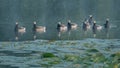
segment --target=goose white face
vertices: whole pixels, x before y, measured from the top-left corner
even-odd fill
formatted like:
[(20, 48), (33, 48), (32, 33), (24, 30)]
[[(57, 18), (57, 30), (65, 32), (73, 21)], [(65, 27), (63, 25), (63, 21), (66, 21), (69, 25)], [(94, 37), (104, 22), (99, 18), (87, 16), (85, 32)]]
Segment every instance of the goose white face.
[(15, 23), (18, 24), (18, 22)]
[(89, 15), (89, 17), (92, 17), (92, 15)]
[(105, 19), (108, 21), (109, 21), (109, 18)]
[(68, 20), (68, 22), (71, 22), (71, 20)]
[(61, 24), (61, 22), (58, 22), (58, 24)]
[(93, 22), (96, 23), (96, 21)]
[(36, 24), (36, 21), (34, 21), (34, 24)]

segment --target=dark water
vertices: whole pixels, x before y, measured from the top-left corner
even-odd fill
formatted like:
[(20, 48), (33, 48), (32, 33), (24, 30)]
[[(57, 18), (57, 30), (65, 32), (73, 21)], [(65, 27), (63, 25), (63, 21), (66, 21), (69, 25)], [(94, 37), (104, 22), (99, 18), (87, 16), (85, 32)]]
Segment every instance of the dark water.
[[(85, 32), (81, 29), (81, 25), (85, 18), (89, 16), (89, 15), (93, 15), (94, 19), (96, 20), (98, 24), (103, 25), (107, 17), (108, 19), (109, 17), (112, 28), (106, 34), (105, 30), (99, 31), (98, 30), (95, 38), (108, 39), (120, 39), (120, 17), (119, 13), (120, 11), (119, 5), (120, 1), (118, 0), (79, 0), (0, 0), (0, 41), (13, 41), (15, 40), (15, 36), (14, 29), (16, 21), (22, 26), (25, 26), (26, 28), (26, 33), (22, 34), (23, 35), (18, 35), (20, 41), (21, 40), (33, 40), (33, 36), (32, 27), (34, 21), (36, 21), (38, 25), (41, 25), (46, 26), (47, 30), (46, 29), (46, 33), (37, 33), (36, 35), (36, 39), (55, 40), (63, 39), (68, 40), (75, 40), (87, 38), (94, 38), (93, 35), (92, 30), (90, 30), (84, 33)], [(73, 22), (77, 23), (79, 26), (80, 27), (76, 30), (71, 31), (70, 33), (66, 32), (62, 33), (60, 37), (58, 37), (58, 33), (56, 29), (56, 26), (57, 22), (61, 21), (62, 22), (65, 24), (67, 24), (67, 20), (69, 19)]]

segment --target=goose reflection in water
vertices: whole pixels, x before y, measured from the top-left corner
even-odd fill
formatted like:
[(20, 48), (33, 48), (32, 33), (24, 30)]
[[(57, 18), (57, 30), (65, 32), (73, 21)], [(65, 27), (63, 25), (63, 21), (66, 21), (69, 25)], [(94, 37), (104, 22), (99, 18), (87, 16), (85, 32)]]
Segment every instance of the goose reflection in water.
[(44, 34), (46, 32), (39, 32), (33, 31), (33, 40), (36, 40), (38, 35)]
[(15, 36), (15, 40), (19, 40), (19, 36), (23, 35), (26, 31), (26, 28), (21, 26), (19, 26), (18, 22), (16, 22), (15, 29), (14, 28)]

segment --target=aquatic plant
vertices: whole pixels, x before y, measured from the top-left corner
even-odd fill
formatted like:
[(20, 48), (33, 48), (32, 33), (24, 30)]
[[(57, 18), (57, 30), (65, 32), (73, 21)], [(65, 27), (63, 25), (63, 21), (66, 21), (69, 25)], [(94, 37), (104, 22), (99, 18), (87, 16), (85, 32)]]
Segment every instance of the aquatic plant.
[(112, 54), (111, 57), (120, 57), (120, 52), (115, 52), (117, 53)]
[(93, 43), (94, 44), (88, 43), (84, 43), (83, 45), (88, 48), (92, 48), (97, 44)]
[(106, 61), (107, 60), (103, 54), (99, 52), (92, 55), (93, 62), (97, 63)]
[(66, 42), (66, 45), (76, 45), (77, 43), (73, 41), (69, 42)]
[(42, 59), (42, 63), (41, 61), (36, 63), (40, 64), (42, 67), (50, 67), (56, 64), (60, 64), (61, 60), (61, 59), (57, 57), (53, 57), (51, 58), (46, 58)]
[(77, 61), (79, 57), (76, 55), (75, 55), (68, 54), (64, 56), (64, 60), (71, 61)]
[(47, 58), (56, 57), (54, 54), (50, 53), (43, 53), (42, 56), (43, 58)]
[(115, 52), (117, 53), (111, 54), (109, 62), (111, 59), (111, 63), (114, 64), (119, 64), (120, 67), (120, 52)]
[(95, 49), (88, 49), (87, 52), (99, 52), (99, 50)]

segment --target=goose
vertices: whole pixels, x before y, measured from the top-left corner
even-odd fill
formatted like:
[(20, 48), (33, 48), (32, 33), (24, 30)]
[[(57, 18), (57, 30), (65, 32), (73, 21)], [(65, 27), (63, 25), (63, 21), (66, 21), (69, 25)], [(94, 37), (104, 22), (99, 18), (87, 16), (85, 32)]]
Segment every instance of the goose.
[(90, 24), (86, 21), (84, 22), (83, 23), (83, 28), (85, 31), (91, 28)]
[(88, 21), (91, 26), (93, 23), (93, 16), (91, 15), (89, 15), (89, 17)]
[(102, 28), (102, 26), (98, 25), (96, 25), (96, 21), (94, 21), (93, 24), (93, 30), (101, 30)]
[(37, 26), (35, 20), (33, 23), (33, 31), (38, 32), (46, 32), (46, 27), (44, 26)]
[(21, 26), (21, 28), (18, 23), (17, 21), (15, 27), (15, 32), (23, 33), (26, 32), (26, 28)]
[(68, 19), (68, 24), (67, 25), (68, 29), (77, 29), (78, 25), (75, 23), (71, 23), (70, 19), (69, 21)]
[(67, 30), (67, 26), (66, 26), (60, 22), (58, 22), (57, 26), (57, 30), (61, 32), (63, 32)]
[(104, 28), (108, 29), (110, 27), (109, 23), (109, 19), (107, 17), (106, 22), (104, 25)]

